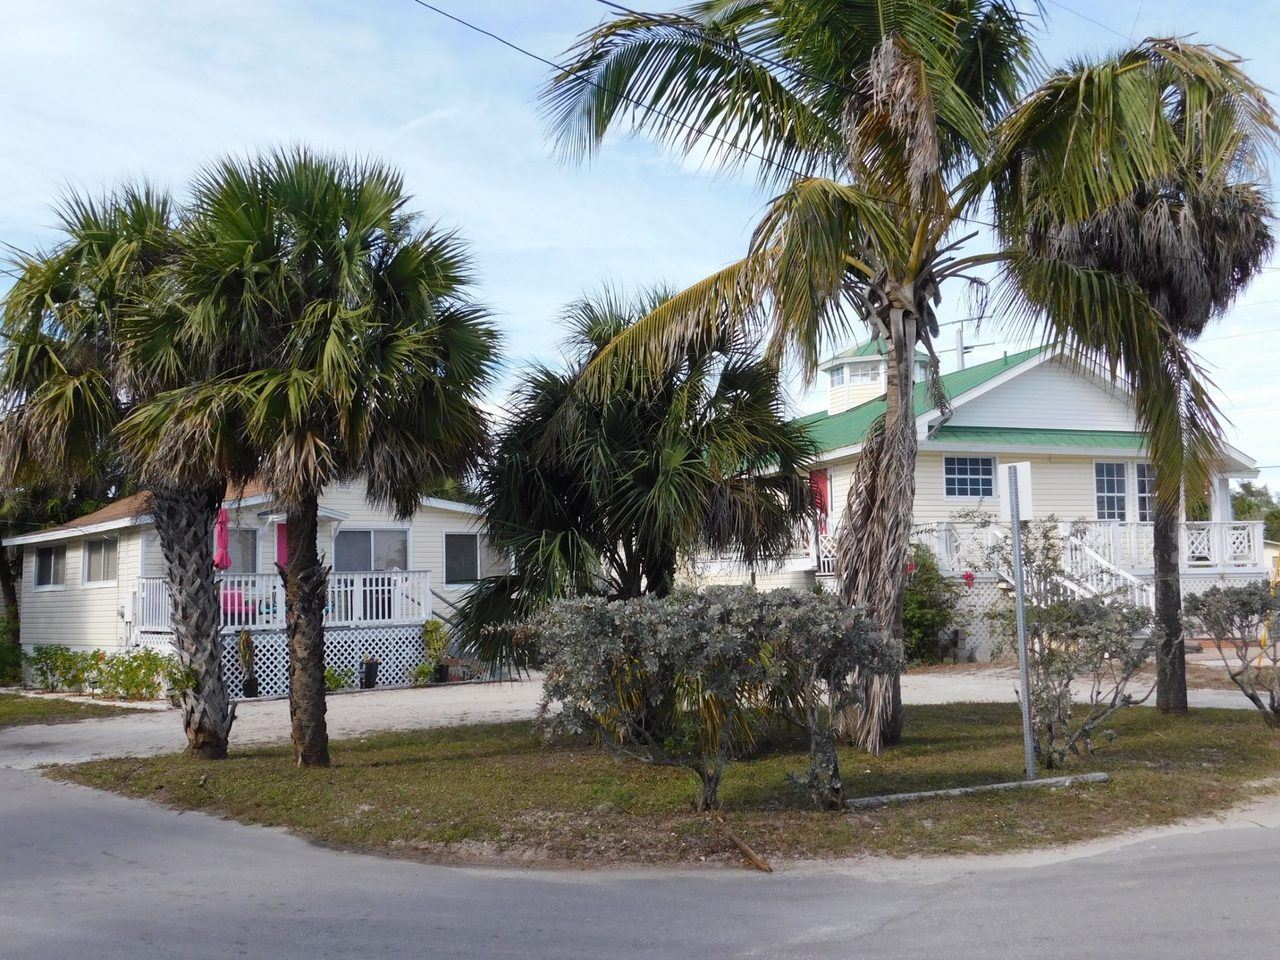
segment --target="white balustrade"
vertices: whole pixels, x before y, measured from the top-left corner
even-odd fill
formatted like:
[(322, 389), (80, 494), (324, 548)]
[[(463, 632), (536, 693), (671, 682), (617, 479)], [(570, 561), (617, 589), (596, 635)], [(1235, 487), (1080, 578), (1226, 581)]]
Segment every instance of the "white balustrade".
[[(328, 581), (325, 621), (327, 625), (342, 626), (419, 623), (432, 615), (430, 571), (333, 572)], [(232, 631), (243, 629), (280, 629), (285, 623), (285, 601), (283, 584), (278, 574), (235, 574), (221, 573), (216, 575), (223, 628)], [(134, 632), (168, 632), (171, 627), (171, 612), (168, 587), (164, 578), (140, 578), (134, 598)]]

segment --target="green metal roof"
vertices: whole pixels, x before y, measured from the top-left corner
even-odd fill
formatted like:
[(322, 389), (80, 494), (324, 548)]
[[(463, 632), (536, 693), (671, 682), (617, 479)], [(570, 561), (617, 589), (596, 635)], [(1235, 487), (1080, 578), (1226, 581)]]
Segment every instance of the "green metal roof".
[[(883, 396), (831, 416), (824, 411), (801, 418), (797, 421), (807, 426), (812, 437), (818, 444), (821, 453), (863, 442), (872, 423), (886, 410), (885, 400)], [(942, 375), (942, 386), (949, 399), (974, 389), (1004, 372), (1039, 354), (1043, 348), (1038, 347), (1008, 355), (999, 359)], [(933, 407), (928, 400), (927, 384), (919, 381), (914, 388), (914, 409), (917, 417)]]
[[(829, 364), (841, 360), (855, 359), (879, 356), (886, 356), (887, 348), (883, 340), (870, 340), (865, 343), (847, 349), (835, 355), (824, 363)], [(914, 353), (918, 359), (927, 360), (928, 356), (926, 351), (917, 347)]]
[(1145, 446), (1145, 436), (1140, 432), (1072, 429), (1049, 429), (945, 425), (934, 434), (933, 440), (982, 444), (994, 446), (1025, 446), (1071, 448), (1096, 448), (1132, 450), (1137, 451)]

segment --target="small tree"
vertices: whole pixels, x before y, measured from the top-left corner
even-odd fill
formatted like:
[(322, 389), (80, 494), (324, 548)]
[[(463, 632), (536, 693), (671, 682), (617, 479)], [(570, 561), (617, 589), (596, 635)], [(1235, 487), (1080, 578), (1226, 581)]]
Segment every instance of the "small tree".
[[(1150, 693), (1137, 698), (1128, 691), (1131, 683), (1151, 657), (1157, 641), (1150, 631), (1151, 613), (1112, 595), (1090, 596), (1069, 578), (1062, 561), (1066, 542), (1055, 518), (1024, 523), (1023, 546), (1025, 609), (1034, 751), (1041, 764), (1050, 769), (1062, 766), (1071, 755), (1092, 754), (1094, 740), (1109, 718), (1121, 707), (1145, 701)], [(1017, 635), (1013, 608), (1006, 608), (988, 614), (1000, 631), (996, 652), (1017, 654)], [(1012, 569), (1010, 541), (997, 540), (985, 558), (987, 567), (1006, 574)], [(1087, 695), (1078, 703), (1082, 685), (1087, 685)]]
[[(755, 636), (739, 629), (712, 598), (681, 589), (663, 599), (652, 595), (612, 602), (596, 597), (556, 601), (535, 619), (534, 628), (551, 663), (544, 687), (542, 714), (549, 729), (596, 734), (616, 753), (644, 763), (687, 768), (699, 778), (701, 789), (693, 807), (701, 812), (718, 808), (718, 789), (726, 766), (753, 739), (756, 693), (763, 686), (764, 670)], [(562, 710), (553, 714), (549, 705), (559, 702)]]
[(1274, 586), (1260, 581), (1239, 586), (1215, 587), (1187, 598), (1184, 604), (1185, 614), (1214, 644), (1232, 681), (1260, 712), (1268, 726), (1280, 728), (1280, 646), (1275, 637), (1280, 611), (1280, 598)]
[(954, 626), (961, 587), (953, 580), (943, 576), (933, 554), (927, 547), (916, 544), (908, 571), (909, 577), (904, 595), (903, 626), (904, 657), (907, 662), (931, 663), (941, 660), (941, 639), (944, 632)]

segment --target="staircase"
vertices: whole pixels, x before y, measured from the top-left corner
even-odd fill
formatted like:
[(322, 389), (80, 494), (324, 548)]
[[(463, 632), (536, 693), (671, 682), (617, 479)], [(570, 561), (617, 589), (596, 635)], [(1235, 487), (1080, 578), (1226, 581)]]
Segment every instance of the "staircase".
[[(1118, 597), (1135, 606), (1155, 611), (1155, 596), (1153, 586), (1114, 564), (1086, 542), (1085, 538), (1074, 531), (1071, 524), (1061, 524), (1060, 533), (1063, 544), (1062, 564), (1066, 574), (1057, 578), (1053, 586), (1079, 598), (1102, 597)], [(1002, 569), (996, 571), (1002, 582), (1002, 588), (1012, 591), (1014, 583), (1011, 571)], [(991, 527), (993, 534), (1007, 540), (1011, 534), (1008, 526), (996, 524)], [(1024, 570), (1032, 589), (1041, 585), (1034, 583), (1035, 572)]]

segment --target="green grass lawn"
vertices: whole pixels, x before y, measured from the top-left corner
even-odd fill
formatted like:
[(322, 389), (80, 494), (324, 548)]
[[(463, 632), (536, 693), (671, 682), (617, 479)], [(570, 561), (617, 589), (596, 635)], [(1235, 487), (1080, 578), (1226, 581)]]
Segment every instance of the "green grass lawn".
[[(54, 770), (53, 776), (251, 823), (286, 827), (321, 842), (405, 856), (498, 862), (740, 862), (717, 820), (690, 811), (695, 780), (684, 772), (625, 763), (585, 743), (543, 744), (524, 723), (379, 735), (333, 743), (334, 767), (308, 771), (292, 767), (288, 748), (243, 749), (222, 763), (201, 763), (178, 756), (98, 761)], [(1072, 769), (1110, 771), (1112, 783), (941, 799), (854, 814), (821, 813), (810, 809), (784, 776), (806, 766), (802, 746), (732, 765), (722, 787), (724, 823), (765, 857), (843, 857), (876, 854), (899, 856), (1003, 851), (1080, 840), (1214, 812), (1259, 794), (1258, 781), (1280, 775), (1280, 739), (1249, 711), (1198, 710), (1189, 718), (1165, 718), (1149, 709), (1130, 709), (1117, 717), (1115, 738)], [(1017, 706), (1000, 703), (910, 707), (904, 743), (877, 758), (847, 750), (840, 759), (850, 797), (1019, 779), (1021, 747)]]
[(128, 708), (110, 705), (76, 702), (54, 697), (30, 697), (17, 694), (0, 693), (0, 728), (19, 725), (65, 722), (137, 712)]

